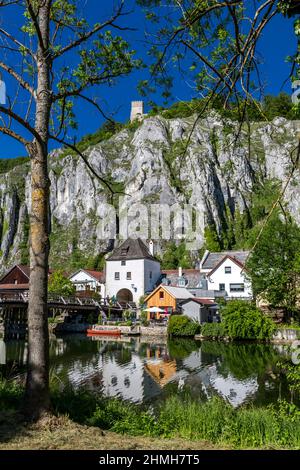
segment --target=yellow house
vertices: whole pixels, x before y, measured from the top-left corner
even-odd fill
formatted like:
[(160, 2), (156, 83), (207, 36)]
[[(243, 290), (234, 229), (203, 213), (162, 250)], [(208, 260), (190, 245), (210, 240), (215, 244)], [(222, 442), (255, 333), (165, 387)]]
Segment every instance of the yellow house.
[(147, 320), (159, 319), (167, 314), (171, 314), (177, 310), (179, 302), (194, 297), (186, 288), (180, 287), (170, 286), (166, 286), (161, 284), (151, 293), (145, 298), (145, 302), (147, 305), (147, 310), (153, 307), (157, 307), (165, 311), (163, 312), (147, 312)]

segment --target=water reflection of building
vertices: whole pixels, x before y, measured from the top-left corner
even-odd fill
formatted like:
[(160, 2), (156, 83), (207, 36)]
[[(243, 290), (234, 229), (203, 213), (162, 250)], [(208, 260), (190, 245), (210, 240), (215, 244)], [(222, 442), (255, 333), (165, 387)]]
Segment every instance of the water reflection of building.
[(99, 357), (99, 367), (102, 371), (103, 387), (103, 392), (105, 396), (114, 397), (120, 397), (126, 400), (137, 402), (142, 402), (144, 397), (143, 388), (143, 361), (135, 351), (131, 356), (131, 361), (127, 364), (122, 365), (117, 362), (116, 357), (111, 357), (109, 358), (104, 355)]
[(166, 351), (166, 348), (159, 347), (153, 350), (150, 346), (147, 348), (146, 355), (147, 359), (145, 362), (145, 370), (150, 376), (160, 387), (164, 387), (176, 374), (176, 361), (170, 359)]

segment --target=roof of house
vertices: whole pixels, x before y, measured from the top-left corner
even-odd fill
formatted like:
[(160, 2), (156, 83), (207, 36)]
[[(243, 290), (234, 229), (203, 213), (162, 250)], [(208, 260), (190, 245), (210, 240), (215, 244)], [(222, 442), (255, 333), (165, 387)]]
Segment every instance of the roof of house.
[(102, 282), (106, 279), (105, 278), (103, 271), (91, 270), (82, 268), (71, 275), (70, 274), (70, 278), (74, 277), (77, 274), (82, 271), (86, 273), (90, 276), (94, 278), (96, 280), (100, 282)]
[(25, 283), (27, 284), (0, 284), (0, 291), (5, 290), (28, 290), (29, 288), (29, 283)]
[(180, 279), (183, 278), (186, 280), (186, 287), (190, 288), (194, 288), (199, 286), (202, 279), (203, 279), (204, 275), (200, 273), (199, 269), (182, 269), (182, 277), (179, 276), (178, 270), (162, 270), (161, 273), (161, 279), (166, 278), (168, 279), (171, 285), (178, 285)]
[(10, 269), (1, 277), (0, 282), (8, 276), (13, 270), (17, 268), (18, 269), (26, 276), (29, 281), (30, 271), (30, 267), (26, 265), (15, 265)]
[(158, 286), (143, 300), (146, 302), (161, 288), (168, 292), (171, 296), (177, 300), (181, 300), (186, 299), (193, 297), (193, 294), (185, 288), (184, 287), (168, 286), (162, 284)]
[(184, 299), (191, 298), (192, 296), (192, 294), (187, 289), (183, 287), (167, 286), (163, 286), (164, 289), (175, 298), (178, 299)]
[(245, 267), (243, 263), (241, 262), (236, 258), (234, 258), (228, 255), (225, 255), (220, 261), (208, 274), (208, 276), (210, 276), (223, 264), (225, 260), (229, 259), (236, 264), (242, 269), (246, 268)]
[(135, 239), (129, 238), (120, 245), (120, 246), (116, 248), (113, 252), (107, 259), (107, 261), (127, 260), (140, 259), (150, 259), (154, 261), (158, 261), (150, 252), (148, 248), (144, 242), (139, 238)]
[(249, 254), (249, 251), (227, 251), (225, 252), (210, 252), (205, 259), (202, 265), (202, 269), (213, 269), (227, 256), (238, 261), (240, 263), (244, 265), (246, 261)]
[(184, 304), (190, 301), (196, 302), (197, 303), (201, 305), (216, 305), (216, 303), (212, 300), (205, 298), (194, 298), (192, 297), (182, 302)]
[[(185, 274), (195, 274), (199, 273), (199, 269), (195, 269), (189, 268), (186, 269), (182, 268), (182, 273)], [(163, 269), (160, 271), (164, 274), (174, 274), (178, 275), (179, 273), (178, 269)]]

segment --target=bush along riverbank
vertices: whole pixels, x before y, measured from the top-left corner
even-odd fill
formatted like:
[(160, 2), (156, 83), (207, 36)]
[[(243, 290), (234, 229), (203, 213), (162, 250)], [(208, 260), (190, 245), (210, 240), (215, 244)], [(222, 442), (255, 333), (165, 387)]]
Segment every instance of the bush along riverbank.
[[(105, 398), (84, 390), (68, 390), (60, 391), (56, 388), (52, 389), (52, 394), (53, 415), (60, 417), (67, 415), (70, 420), (85, 426), (92, 426), (129, 436), (141, 436), (155, 438), (179, 438), (191, 441), (205, 441), (218, 447), (243, 448), (269, 448), (300, 449), (300, 410), (294, 405), (286, 402), (280, 401), (275, 405), (257, 408), (250, 406), (244, 406), (240, 408), (234, 408), (223, 400), (216, 397), (206, 402), (194, 400), (190, 397), (188, 390), (170, 398), (156, 407), (131, 404), (112, 398)], [(22, 388), (14, 383), (6, 382), (0, 382), (0, 413), (8, 413), (10, 409), (16, 411), (21, 407), (23, 392)], [(0, 421), (0, 436), (3, 435)]]
[(221, 315), (222, 321), (219, 323), (206, 323), (200, 324), (189, 319), (188, 317), (180, 315), (175, 315), (170, 318), (168, 326), (168, 332), (169, 336), (193, 336), (198, 335), (203, 338), (214, 339), (243, 340), (262, 340), (267, 341), (271, 340), (277, 328), (273, 321), (252, 304), (246, 301), (234, 300), (221, 307)]

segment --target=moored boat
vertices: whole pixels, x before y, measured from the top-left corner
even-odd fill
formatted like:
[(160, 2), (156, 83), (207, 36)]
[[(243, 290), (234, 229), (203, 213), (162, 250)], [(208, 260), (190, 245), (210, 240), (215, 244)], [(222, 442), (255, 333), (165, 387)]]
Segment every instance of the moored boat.
[(87, 335), (112, 335), (117, 336), (121, 335), (121, 331), (118, 329), (114, 327), (110, 328), (108, 327), (96, 326), (87, 330)]

